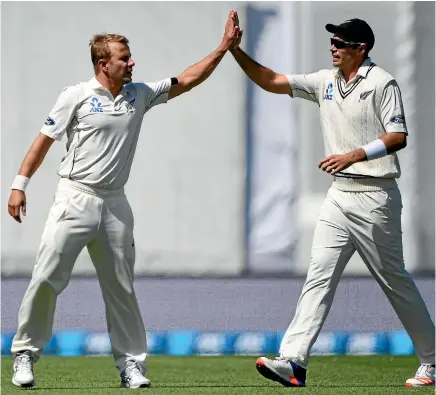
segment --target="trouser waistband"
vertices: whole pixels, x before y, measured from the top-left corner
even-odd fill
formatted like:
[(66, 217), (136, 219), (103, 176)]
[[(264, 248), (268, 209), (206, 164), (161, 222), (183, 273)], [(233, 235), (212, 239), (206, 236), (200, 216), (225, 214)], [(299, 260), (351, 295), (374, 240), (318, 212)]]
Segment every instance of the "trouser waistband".
[(394, 178), (354, 178), (334, 177), (334, 180), (332, 184), (333, 188), (343, 191), (354, 192), (361, 192), (378, 191), (392, 189), (397, 188), (398, 184)]
[(65, 178), (62, 177), (60, 180), (59, 185), (60, 188), (67, 187), (73, 188), (80, 191), (97, 196), (104, 198), (107, 197), (112, 197), (124, 195), (124, 188), (117, 189), (113, 190), (105, 190), (97, 188), (82, 184), (82, 183)]

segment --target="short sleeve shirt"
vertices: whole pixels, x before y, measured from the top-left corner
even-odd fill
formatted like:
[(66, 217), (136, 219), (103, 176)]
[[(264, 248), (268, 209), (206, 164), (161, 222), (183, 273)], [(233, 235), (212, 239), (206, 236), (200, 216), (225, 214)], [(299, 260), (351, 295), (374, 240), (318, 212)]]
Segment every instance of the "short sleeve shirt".
[(67, 152), (62, 161), (59, 171), (59, 175), (82, 183), (89, 186), (102, 189), (118, 189), (123, 187), (128, 179), (144, 115), (148, 110), (157, 105), (167, 102), (171, 83), (171, 78), (152, 83), (129, 83), (123, 87), (117, 97), (113, 97), (109, 90), (102, 86), (95, 77), (90, 81), (66, 88), (62, 91), (41, 130), (42, 133), (56, 140), (61, 140), (65, 134), (67, 138), (66, 148)]

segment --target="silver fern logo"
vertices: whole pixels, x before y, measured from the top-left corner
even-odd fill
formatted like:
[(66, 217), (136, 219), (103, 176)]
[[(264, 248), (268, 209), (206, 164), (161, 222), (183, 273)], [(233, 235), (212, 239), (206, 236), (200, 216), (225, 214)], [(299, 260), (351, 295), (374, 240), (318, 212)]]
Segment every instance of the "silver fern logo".
[(368, 91), (366, 91), (361, 93), (360, 96), (360, 97), (359, 101), (364, 100), (374, 91), (372, 90)]

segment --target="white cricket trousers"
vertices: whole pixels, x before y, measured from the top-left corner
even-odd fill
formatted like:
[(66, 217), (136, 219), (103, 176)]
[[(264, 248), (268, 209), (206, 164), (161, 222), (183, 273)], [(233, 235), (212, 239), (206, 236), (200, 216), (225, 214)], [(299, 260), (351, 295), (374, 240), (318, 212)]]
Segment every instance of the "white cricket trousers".
[(46, 223), (31, 280), (20, 307), (18, 319), (18, 329), (13, 341), (11, 350), (14, 355), (17, 351), (31, 350), (37, 359), (51, 337), (57, 297), (68, 285), (73, 267), (80, 252), (86, 245), (97, 274), (105, 305), (107, 325), (116, 366), (122, 373), (128, 361), (136, 361), (144, 374), (147, 349), (146, 334), (133, 286), (134, 274), (135, 251), (133, 235), (134, 220), (132, 211), (123, 190), (109, 191), (98, 190), (62, 177)]
[(283, 338), (280, 349), (281, 356), (288, 358), (302, 367), (307, 368), (310, 351), (320, 332), (331, 307), (337, 286), (346, 265), (356, 250), (386, 295), (413, 342), (417, 355), (422, 363), (435, 364), (435, 327), (424, 302), (410, 275), (405, 269), (402, 244), (401, 217), (402, 203), (399, 188), (367, 192), (344, 192), (332, 186), (329, 191), (320, 211), (314, 234), (310, 265), (305, 283), (298, 301), (295, 315)]

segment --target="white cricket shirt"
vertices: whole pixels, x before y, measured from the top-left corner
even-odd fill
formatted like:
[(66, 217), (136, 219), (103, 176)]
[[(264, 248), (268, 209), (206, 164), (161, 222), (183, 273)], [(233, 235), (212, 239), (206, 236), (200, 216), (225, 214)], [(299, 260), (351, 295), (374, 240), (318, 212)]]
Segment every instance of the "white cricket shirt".
[(123, 87), (117, 97), (113, 97), (109, 90), (101, 85), (94, 76), (90, 81), (65, 88), (60, 95), (40, 132), (56, 140), (61, 140), (65, 132), (67, 136), (66, 154), (62, 160), (58, 174), (61, 176), (95, 188), (112, 190), (124, 187), (128, 179), (144, 114), (155, 105), (167, 102), (171, 83), (170, 78), (154, 83), (129, 83)]
[[(359, 69), (356, 77), (346, 83), (340, 70), (336, 69), (319, 71), (311, 74), (299, 75), (287, 75), (292, 91), (290, 96), (303, 98), (318, 103), (320, 110), (320, 116), (326, 156), (334, 154), (344, 154), (359, 148), (373, 141), (390, 132), (399, 132), (408, 133), (406, 125), (400, 90), (394, 78), (388, 73), (367, 58)], [(369, 161), (358, 162), (340, 173), (354, 175), (359, 178), (364, 176), (395, 179), (400, 176), (400, 166), (396, 152), (381, 158)]]

